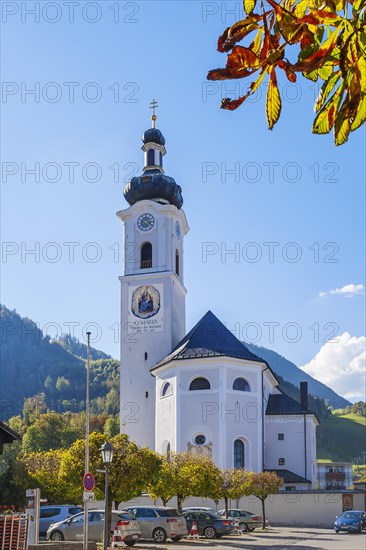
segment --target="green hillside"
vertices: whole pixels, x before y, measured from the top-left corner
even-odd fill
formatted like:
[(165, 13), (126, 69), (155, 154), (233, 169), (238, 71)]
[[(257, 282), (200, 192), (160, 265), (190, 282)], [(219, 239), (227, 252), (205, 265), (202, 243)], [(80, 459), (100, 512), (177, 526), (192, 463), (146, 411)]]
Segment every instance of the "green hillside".
[(361, 457), (363, 452), (366, 452), (366, 417), (355, 414), (347, 414), (342, 416), (332, 415), (323, 420), (317, 430), (317, 458), (333, 461), (354, 461), (357, 457)]
[[(0, 358), (0, 420), (5, 421), (11, 417), (21, 413), (25, 399), (39, 395), (48, 409), (61, 413), (67, 411), (78, 412), (85, 410), (86, 380), (86, 368), (85, 364), (86, 346), (70, 336), (65, 335), (57, 341), (53, 341), (38, 328), (37, 324), (27, 318), (22, 318), (15, 310), (11, 311), (0, 304), (0, 329), (1, 335)], [(96, 414), (103, 412), (110, 414), (119, 414), (119, 362), (99, 351), (91, 348), (90, 376), (91, 382), (90, 387), (91, 411)]]

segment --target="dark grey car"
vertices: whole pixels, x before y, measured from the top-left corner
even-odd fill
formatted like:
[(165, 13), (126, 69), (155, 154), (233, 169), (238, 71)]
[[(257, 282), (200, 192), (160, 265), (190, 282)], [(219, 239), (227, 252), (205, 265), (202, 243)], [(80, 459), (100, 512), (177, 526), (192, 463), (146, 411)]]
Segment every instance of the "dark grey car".
[(215, 512), (213, 513), (205, 511), (189, 511), (182, 513), (186, 519), (188, 529), (190, 530), (195, 522), (196, 523), (199, 534), (209, 539), (220, 538), (225, 535), (234, 533), (234, 521), (220, 516)]

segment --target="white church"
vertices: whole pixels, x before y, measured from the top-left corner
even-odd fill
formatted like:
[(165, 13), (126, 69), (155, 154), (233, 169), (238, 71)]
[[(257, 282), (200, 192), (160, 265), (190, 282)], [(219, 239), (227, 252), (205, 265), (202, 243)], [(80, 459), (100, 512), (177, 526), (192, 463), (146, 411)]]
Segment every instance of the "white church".
[(280, 391), (277, 379), (269, 364), (249, 351), (210, 310), (186, 335), (185, 319), (184, 252), (183, 242), (189, 228), (183, 208), (182, 188), (163, 170), (163, 158), (166, 153), (165, 140), (160, 130), (155, 127), (155, 113), (152, 117), (152, 127), (143, 133), (144, 170), (141, 176), (133, 177), (124, 190), (124, 196), (130, 207), (117, 213), (123, 224), (123, 274), (120, 278), (121, 284), (121, 431), (138, 444), (155, 450), (160, 453), (188, 451), (207, 454), (220, 468), (243, 468), (257, 472), (269, 470), (281, 475), (286, 490), (315, 488), (316, 474), (316, 435), (317, 417), (308, 409), (307, 382), (301, 384), (301, 405)]

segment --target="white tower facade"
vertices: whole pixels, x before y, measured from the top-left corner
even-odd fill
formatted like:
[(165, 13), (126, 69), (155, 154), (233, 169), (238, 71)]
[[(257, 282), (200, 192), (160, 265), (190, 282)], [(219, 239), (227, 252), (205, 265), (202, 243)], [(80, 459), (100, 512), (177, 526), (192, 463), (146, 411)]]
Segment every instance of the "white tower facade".
[(185, 334), (185, 299), (186, 291), (183, 280), (183, 240), (189, 229), (182, 206), (183, 200), (180, 187), (173, 178), (165, 175), (163, 168), (163, 157), (166, 153), (165, 140), (160, 130), (155, 128), (155, 116), (153, 116), (153, 127), (143, 134), (144, 170), (142, 175), (134, 178), (125, 186), (124, 195), (130, 207), (117, 213), (123, 224), (123, 273), (121, 277), (121, 377), (120, 397), (121, 433), (125, 433), (139, 445), (155, 448), (155, 379), (149, 370), (170, 353)]

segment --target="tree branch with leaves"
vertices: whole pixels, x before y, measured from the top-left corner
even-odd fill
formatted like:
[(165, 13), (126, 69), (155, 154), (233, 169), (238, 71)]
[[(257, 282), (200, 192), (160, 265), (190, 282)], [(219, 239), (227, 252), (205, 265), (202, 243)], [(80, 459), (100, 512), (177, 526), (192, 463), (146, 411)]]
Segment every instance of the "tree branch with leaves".
[[(290, 82), (296, 82), (298, 73), (313, 81), (319, 80), (323, 82), (314, 106), (316, 114), (312, 129), (314, 134), (328, 134), (333, 128), (335, 145), (341, 145), (347, 141), (350, 133), (358, 129), (366, 120), (366, 6), (364, 0), (266, 0), (266, 8), (262, 0), (244, 0), (243, 5), (246, 17), (226, 29), (218, 39), (218, 52), (228, 53), (226, 67), (209, 71), (207, 78), (211, 80), (220, 80), (256, 77), (249, 85), (246, 93), (237, 99), (223, 98), (221, 108), (234, 111), (262, 86), (268, 74), (268, 84), (266, 100), (266, 115), (269, 129), (273, 129), (280, 117), (282, 104), (277, 75), (279, 70), (283, 71)], [(296, 62), (290, 62), (288, 56), (292, 46), (298, 52)], [(247, 45), (238, 45), (242, 40), (247, 41)]]

